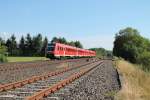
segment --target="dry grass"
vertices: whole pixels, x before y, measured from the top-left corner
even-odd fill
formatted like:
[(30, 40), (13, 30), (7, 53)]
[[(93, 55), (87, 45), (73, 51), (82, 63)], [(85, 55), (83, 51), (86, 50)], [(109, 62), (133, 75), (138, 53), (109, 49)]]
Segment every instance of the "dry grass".
[(119, 74), (121, 74), (123, 79), (122, 85), (122, 89), (116, 94), (115, 99), (118, 100), (150, 100), (150, 74), (143, 71), (136, 65), (134, 65), (126, 61), (122, 60), (118, 60), (116, 63), (118, 71), (119, 71)]

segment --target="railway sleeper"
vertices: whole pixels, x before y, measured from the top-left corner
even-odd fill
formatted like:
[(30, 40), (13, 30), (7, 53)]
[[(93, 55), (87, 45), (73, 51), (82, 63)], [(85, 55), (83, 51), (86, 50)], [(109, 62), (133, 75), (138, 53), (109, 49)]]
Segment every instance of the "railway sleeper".
[[(22, 94), (21, 95), (20, 92), (17, 93), (19, 94), (16, 94), (17, 92), (13, 94), (13, 93), (12, 91), (12, 95), (20, 96), (22, 95), (24, 97), (24, 94), (23, 94), (24, 93), (25, 93), (25, 95), (26, 96), (30, 96), (34, 93), (31, 92), (33, 92), (34, 88), (38, 89), (44, 86), (45, 86), (44, 88), (46, 89), (47, 87), (52, 86), (56, 83), (62, 81), (62, 79), (64, 79), (71, 75), (76, 73), (79, 72), (82, 67), (80, 68), (80, 66), (78, 69), (67, 71), (69, 72), (62, 73), (56, 76), (49, 77), (49, 78), (45, 80), (49, 80), (44, 82), (43, 80), (41, 81), (37, 81), (37, 83), (34, 83), (23, 86), (23, 90), (25, 87), (28, 91), (25, 91), (29, 93), (29, 94), (26, 94), (25, 92), (23, 92), (22, 91)], [(82, 74), (75, 76), (77, 77), (73, 77), (73, 79), (67, 80), (63, 84), (59, 85), (57, 86), (59, 87), (54, 88), (50, 91), (47, 91), (47, 94), (44, 94), (38, 97), (38, 98), (42, 98), (40, 97), (45, 95), (46, 97), (48, 94), (53, 92), (59, 89), (65, 85), (71, 82), (75, 79), (79, 77), (80, 76), (82, 76), (80, 75), (85, 73), (83, 72), (80, 73)], [(95, 66), (100, 62), (94, 62), (96, 63), (89, 64), (83, 67), (83, 68), (87, 68), (88, 65), (90, 67), (91, 65)], [(15, 91), (17, 90), (18, 91), (16, 88)], [(30, 94), (29, 92), (30, 92), (32, 93)], [(0, 99), (4, 100), (1, 98), (0, 98)], [(8, 99), (3, 99), (6, 100)], [(19, 89), (21, 89), (20, 87)], [(52, 83), (54, 84), (51, 84)], [(33, 87), (33, 90), (32, 89)]]

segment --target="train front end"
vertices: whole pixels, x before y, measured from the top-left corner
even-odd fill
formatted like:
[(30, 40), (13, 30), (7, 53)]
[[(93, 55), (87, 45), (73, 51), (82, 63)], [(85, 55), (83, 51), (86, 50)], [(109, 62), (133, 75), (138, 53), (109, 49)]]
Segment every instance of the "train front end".
[(55, 59), (55, 45), (57, 44), (53, 43), (48, 43), (46, 53), (46, 57), (51, 59)]

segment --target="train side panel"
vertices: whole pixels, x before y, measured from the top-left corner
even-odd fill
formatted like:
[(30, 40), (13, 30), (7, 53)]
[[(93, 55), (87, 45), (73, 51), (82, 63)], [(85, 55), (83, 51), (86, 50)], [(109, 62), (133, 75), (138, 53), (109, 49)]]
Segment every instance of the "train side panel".
[(49, 54), (52, 59), (52, 57), (54, 58), (69, 57), (73, 57), (71, 58), (76, 57), (91, 57), (96, 56), (96, 55), (95, 51), (88, 50), (84, 49), (78, 48), (71, 46), (59, 43), (55, 43), (55, 44), (48, 45), (47, 54), (48, 56)]

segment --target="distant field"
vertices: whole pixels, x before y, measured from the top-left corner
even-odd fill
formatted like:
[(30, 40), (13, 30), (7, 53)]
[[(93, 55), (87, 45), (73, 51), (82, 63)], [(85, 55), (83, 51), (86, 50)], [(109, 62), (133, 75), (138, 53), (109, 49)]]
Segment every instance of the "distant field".
[(30, 61), (43, 60), (49, 60), (47, 58), (43, 57), (7, 57), (9, 63), (10, 62), (23, 62)]
[(138, 65), (135, 65), (123, 60), (119, 60), (118, 62), (117, 60), (117, 68), (119, 72), (123, 77), (123, 80), (122, 89), (117, 93), (116, 98), (115, 100), (150, 100), (150, 73), (146, 72), (144, 72), (144, 71), (140, 69)]

